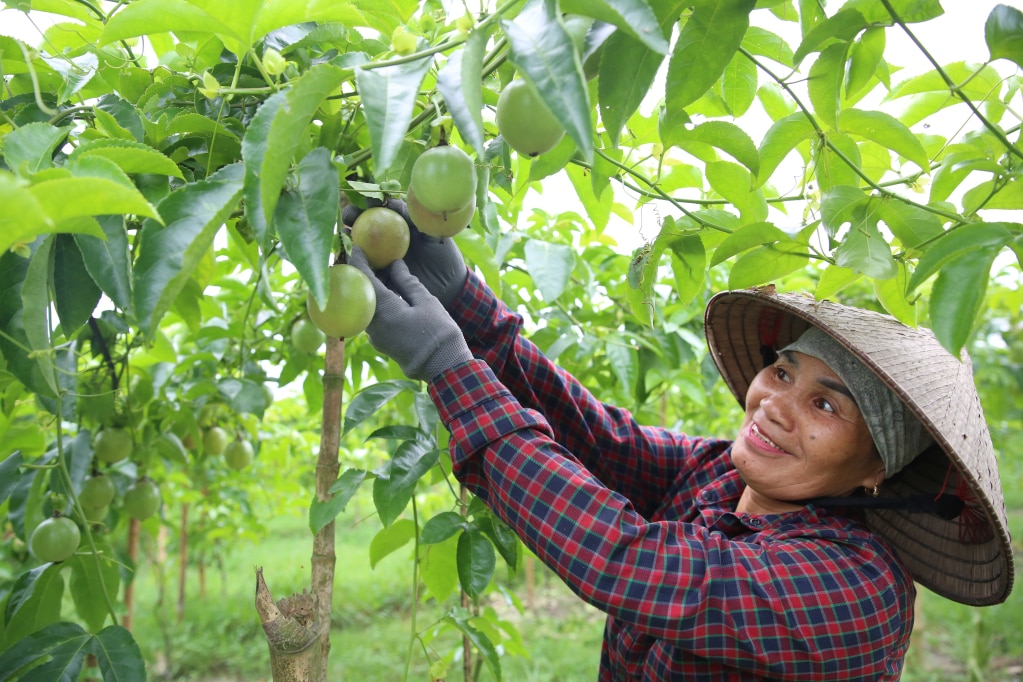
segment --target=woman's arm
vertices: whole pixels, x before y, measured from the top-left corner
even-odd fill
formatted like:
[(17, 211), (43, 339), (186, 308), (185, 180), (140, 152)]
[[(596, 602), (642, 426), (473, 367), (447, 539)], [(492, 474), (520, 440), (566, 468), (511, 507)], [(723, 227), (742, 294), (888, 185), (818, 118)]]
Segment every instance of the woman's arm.
[(665, 430), (639, 425), (628, 411), (599, 401), (574, 377), (543, 355), (537, 346), (521, 336), (522, 317), (512, 312), (477, 276), (470, 275), (460, 295), (448, 309), (460, 327), (473, 354), (487, 363), (499, 380), (524, 407), (540, 412), (554, 433), (554, 438), (605, 484), (633, 500), (642, 514), (652, 513), (643, 501), (659, 498), (679, 472), (691, 467), (681, 456), (683, 451), (675, 446), (675, 436)]

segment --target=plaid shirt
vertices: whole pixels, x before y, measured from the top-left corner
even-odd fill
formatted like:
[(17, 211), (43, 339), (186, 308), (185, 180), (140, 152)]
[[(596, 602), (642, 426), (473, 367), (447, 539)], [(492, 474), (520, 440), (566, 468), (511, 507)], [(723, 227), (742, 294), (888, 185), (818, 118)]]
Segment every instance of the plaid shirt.
[(911, 578), (882, 540), (856, 520), (809, 506), (791, 513), (763, 516), (733, 512), (744, 486), (730, 460), (730, 441), (697, 437), (639, 425), (627, 411), (602, 403), (519, 334), (521, 321), (472, 274), (452, 311), (477, 359), (450, 368), (431, 383), (430, 392), (450, 433), (455, 475), (515, 530), (527, 546), (583, 599), (608, 614), (599, 677), (600, 682), (627, 680), (898, 680), (912, 627), (914, 589)]

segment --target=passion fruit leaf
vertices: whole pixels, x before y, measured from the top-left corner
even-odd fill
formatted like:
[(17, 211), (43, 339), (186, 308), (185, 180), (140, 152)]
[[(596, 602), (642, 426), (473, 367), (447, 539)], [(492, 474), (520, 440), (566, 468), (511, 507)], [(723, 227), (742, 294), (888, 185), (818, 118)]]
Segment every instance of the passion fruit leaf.
[(964, 253), (941, 269), (932, 288), (928, 309), (934, 334), (941, 344), (951, 353), (957, 356), (972, 334), (978, 314), (982, 308), (990, 277), (991, 267), (1002, 248), (989, 246)]
[(374, 171), (378, 177), (384, 176), (398, 156), (398, 151), (405, 142), (405, 137), (412, 119), (413, 110), (420, 86), (427, 72), (433, 64), (432, 55), (409, 62), (374, 69), (363, 66), (355, 69), (356, 85), (361, 96), (375, 163)]
[(88, 321), (100, 300), (102, 293), (88, 272), (81, 251), (72, 235), (58, 234), (55, 241), (52, 279), (53, 297), (58, 319), (64, 336), (69, 338)]
[(552, 113), (558, 118), (568, 135), (576, 144), (583, 159), (590, 164), (593, 160), (593, 131), (588, 90), (580, 62), (570, 37), (554, 13), (554, 4), (538, 0), (530, 0), (515, 20), (501, 20), (501, 26), (509, 41), (510, 59), (535, 88)]
[(500, 682), (501, 674), (500, 659), (496, 648), (493, 643), (486, 635), (471, 624), (471, 614), (464, 609), (453, 609), (443, 620), (452, 625), (462, 633), (482, 655), (492, 675)]
[(545, 302), (552, 303), (563, 293), (568, 284), (575, 263), (576, 253), (572, 246), (531, 239), (523, 246), (527, 270), (543, 297)]
[(125, 223), (123, 216), (104, 215), (95, 217), (104, 238), (82, 233), (75, 233), (74, 238), (82, 255), (87, 270), (91, 278), (118, 308), (130, 313), (132, 308), (131, 297), (129, 248)]
[(104, 680), (126, 680), (145, 679), (146, 675), (144, 658), (136, 641), (127, 629), (118, 625), (109, 625), (94, 636), (90, 644), (90, 651), (97, 659)]
[(890, 246), (881, 234), (878, 224), (879, 217), (876, 212), (869, 210), (869, 203), (865, 203), (854, 209), (852, 223), (848, 232), (835, 250), (834, 256), (836, 264), (864, 274), (871, 278), (880, 280), (889, 279), (896, 275), (897, 270)]
[(26, 243), (31, 242), (36, 236), (53, 230), (55, 226), (52, 220), (47, 214), (44, 205), (27, 190), (28, 184), (6, 171), (0, 171), (0, 203), (6, 210), (0, 214), (0, 254), (5, 252), (18, 242)]
[(469, 596), (474, 598), (480, 596), (488, 585), (496, 567), (496, 553), (493, 545), (487, 536), (479, 530), (474, 529), (460, 534), (457, 544), (457, 564), (459, 579), (462, 588)]
[(780, 119), (773, 123), (762, 139), (758, 150), (759, 162), (759, 168), (757, 175), (756, 187), (760, 187), (768, 181), (773, 173), (789, 153), (800, 143), (813, 138), (816, 132), (809, 118), (803, 112), (797, 112)]
[(69, 588), (78, 616), (83, 620), (90, 631), (97, 632), (102, 628), (109, 615), (105, 594), (113, 595), (118, 594), (120, 583), (120, 571), (111, 548), (94, 540), (99, 559), (89, 554), (79, 554), (71, 557), (65, 563), (71, 570)]
[(462, 137), (472, 148), (478, 158), (483, 158), (485, 151), (482, 112), (483, 108), (482, 79), (482, 67), (486, 45), (490, 33), (489, 29), (470, 32), (463, 48), (450, 54), (447, 62), (437, 75), (437, 87), (458, 130)]
[(44, 169), (53, 168), (53, 153), (63, 141), (71, 129), (69, 126), (59, 127), (41, 122), (30, 122), (15, 128), (5, 135), (3, 145), (3, 155), (7, 168), (25, 175), (30, 175)]
[(407, 544), (414, 539), (416, 531), (415, 523), (409, 519), (401, 519), (389, 526), (386, 526), (376, 533), (370, 543), (369, 554), (371, 568), (375, 568), (379, 561)]
[(281, 243), (284, 247), (288, 258), (307, 284), (316, 301), (322, 308), (326, 304), (328, 289), (328, 270), (339, 199), (339, 176), (337, 168), (332, 162), (330, 150), (318, 146), (304, 157), (295, 171), (296, 184), (281, 194), (275, 211), (274, 222)]
[(378, 410), (398, 394), (406, 391), (414, 393), (420, 388), (418, 382), (407, 380), (389, 380), (370, 385), (358, 392), (349, 400), (345, 415), (342, 437), (368, 419), (374, 416)]
[(992, 9), (985, 23), (985, 40), (989, 50), (991, 60), (1002, 58), (1012, 61), (1023, 69), (1023, 13), (1018, 9), (1005, 4), (999, 4)]
[(793, 55), (794, 65), (798, 65), (802, 60), (810, 54), (819, 51), (836, 42), (851, 42), (868, 24), (862, 13), (855, 9), (843, 8), (830, 17), (814, 26), (805, 36)]
[(248, 208), (247, 213), (258, 241), (265, 246), (268, 238), (268, 228), (297, 149), (304, 143), (307, 128), (323, 101), (347, 79), (348, 71), (328, 63), (323, 63), (312, 67), (285, 90), (269, 97), (253, 118), (244, 136), (241, 149), (244, 162), (245, 201)]
[(72, 161), (91, 156), (96, 156), (111, 160), (127, 174), (148, 173), (183, 178), (180, 169), (169, 157), (146, 144), (122, 139), (107, 139), (88, 140), (72, 152), (70, 157)]
[(880, 111), (868, 111), (851, 108), (841, 110), (838, 120), (839, 126), (843, 132), (859, 136), (872, 141), (897, 153), (914, 162), (925, 172), (930, 169), (930, 157), (919, 138), (911, 132), (909, 128), (890, 115)]
[(379, 515), (381, 523), (386, 527), (391, 525), (407, 507), (419, 479), (423, 476), (438, 462), (440, 453), (438, 449), (420, 441), (410, 440), (402, 443), (397, 447), (387, 465), (386, 475), (381, 475), (374, 481), (373, 492), (374, 503)]
[(730, 288), (739, 289), (769, 283), (805, 266), (806, 262), (806, 246), (791, 239), (787, 239), (761, 246), (749, 251), (737, 259), (729, 273), (728, 284)]
[(53, 368), (52, 357), (48, 351), (52, 348), (49, 333), (48, 311), (50, 305), (49, 286), (51, 261), (55, 235), (50, 235), (44, 239), (31, 258), (21, 291), (21, 297), (23, 314), (22, 319), (25, 333), (31, 349), (38, 352), (34, 355), (42, 379), (49, 389), (48, 394), (52, 396), (58, 395), (58, 388)]
[(818, 121), (828, 128), (837, 129), (838, 124), (837, 120), (841, 102), (841, 90), (844, 82), (845, 64), (851, 44), (842, 42), (834, 44), (824, 49), (814, 62), (809, 71), (808, 94)]
[(223, 377), (216, 382), (219, 393), (233, 412), (243, 414), (251, 414), (261, 417), (269, 405), (261, 382), (246, 378)]
[(309, 524), (311, 532), (315, 534), (329, 523), (334, 520), (339, 513), (343, 512), (362, 484), (370, 474), (366, 471), (358, 469), (347, 469), (335, 482), (328, 491), (330, 497), (324, 501), (314, 498), (310, 506), (309, 517)]
[(19, 468), (23, 462), (23, 456), (20, 450), (16, 450), (0, 463), (0, 506), (5, 502), (20, 479), (21, 475)]
[(990, 249), (1001, 249), (1013, 240), (1014, 234), (1019, 235), (1023, 230), (1017, 223), (978, 223), (966, 225), (954, 230), (950, 230), (932, 244), (921, 258), (908, 284), (908, 293), (912, 294), (923, 282), (955, 261), (974, 251)]
[(689, 140), (711, 145), (727, 153), (744, 166), (755, 176), (759, 174), (760, 164), (759, 154), (755, 143), (741, 128), (732, 123), (725, 121), (708, 121), (695, 126), (690, 130), (683, 132), (680, 136), (683, 142)]
[[(89, 652), (89, 645), (93, 637), (78, 624), (67, 622), (54, 622), (21, 638), (9, 639), (15, 643), (0, 655), (0, 669), (7, 671), (16, 671), (32, 664), (41, 663), (31, 669), (32, 678), (40, 680), (78, 680), (83, 667), (85, 657)], [(144, 668), (141, 677), (134, 679), (145, 679)]]
[(662, 55), (668, 53), (669, 45), (667, 40), (659, 29), (661, 24), (648, 3), (643, 0), (561, 0), (560, 7), (563, 12), (588, 16), (614, 25), (622, 32), (643, 43), (647, 49)]
[(695, 102), (714, 85), (720, 77), (738, 49), (749, 26), (749, 15), (756, 5), (755, 0), (722, 0), (718, 2), (697, 5), (680, 32), (670, 59), (666, 77), (666, 105), (671, 110), (680, 110)]
[(235, 163), (222, 168), (205, 180), (191, 183), (171, 193), (158, 205), (166, 221), (166, 228), (149, 219), (143, 225), (139, 239), (139, 255), (134, 268), (134, 307), (141, 329), (146, 336), (153, 337), (159, 322), (191, 278), (199, 264), (212, 247), (214, 237), (241, 198), (244, 173), (243, 164)]

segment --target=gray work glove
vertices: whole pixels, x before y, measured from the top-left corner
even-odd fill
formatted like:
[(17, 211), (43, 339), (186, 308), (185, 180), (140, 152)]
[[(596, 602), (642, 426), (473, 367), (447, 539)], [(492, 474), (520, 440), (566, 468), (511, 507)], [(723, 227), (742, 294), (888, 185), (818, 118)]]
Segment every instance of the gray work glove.
[[(468, 272), (460, 250), (451, 238), (438, 238), (423, 234), (414, 224), (409, 216), (405, 202), (398, 199), (391, 198), (384, 202), (374, 199), (368, 201), (370, 207), (382, 205), (400, 214), (409, 226), (411, 235), (409, 248), (404, 260), (409, 270), (426, 288), (429, 292), (439, 299), (445, 308), (449, 307), (458, 296), (468, 276)], [(344, 208), (342, 212), (342, 222), (350, 227), (364, 210), (352, 204)]]
[(387, 279), (387, 285), (369, 268), (364, 252), (355, 246), (348, 262), (370, 277), (376, 293), (376, 312), (366, 331), (372, 344), (377, 350), (395, 360), (406, 376), (412, 379), (430, 381), (442, 372), (473, 357), (468, 348), (460, 329), (442, 305), (409, 270), (404, 261), (397, 260), (381, 272)]

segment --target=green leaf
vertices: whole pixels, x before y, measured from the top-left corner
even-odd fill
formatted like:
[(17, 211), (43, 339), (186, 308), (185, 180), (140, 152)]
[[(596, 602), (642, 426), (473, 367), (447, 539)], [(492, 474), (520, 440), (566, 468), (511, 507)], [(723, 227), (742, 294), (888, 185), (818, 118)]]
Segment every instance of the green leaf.
[(385, 525), (371, 540), (369, 550), (370, 566), (375, 568), (379, 561), (407, 544), (414, 539), (416, 530), (414, 521), (407, 519), (401, 519), (389, 526)]
[(481, 654), (491, 673), (497, 682), (501, 682), (501, 674), (500, 659), (496, 649), (490, 639), (484, 634), (470, 624), (470, 615), (463, 609), (457, 609), (449, 613), (444, 620), (453, 625), (464, 635)]
[(886, 35), (884, 27), (870, 26), (863, 33), (852, 45), (849, 60), (849, 67), (846, 75), (845, 86), (847, 96), (851, 97), (856, 95), (872, 81), (883, 61), (883, 56), (886, 45)]
[(93, 280), (86, 268), (83, 256), (74, 238), (69, 235), (56, 235), (56, 239), (53, 258), (53, 272), (52, 281), (53, 299), (63, 334), (68, 338), (88, 321), (100, 300), (102, 292)]
[(574, 44), (555, 14), (555, 4), (540, 0), (529, 0), (515, 20), (502, 20), (500, 24), (509, 42), (510, 60), (527, 80), (534, 86), (549, 109), (558, 119), (586, 162), (593, 163), (593, 129), (590, 113), (589, 96), (585, 78)]
[[(925, 22), (938, 17), (944, 13), (939, 0), (889, 0), (891, 7), (905, 23), (916, 23)], [(894, 25), (894, 19), (889, 11), (880, 0), (849, 0), (843, 5), (843, 9), (855, 10), (860, 12), (868, 23), (890, 26)]]
[(790, 239), (787, 234), (769, 222), (755, 222), (743, 226), (730, 234), (716, 248), (710, 263), (710, 267), (716, 266), (738, 254), (760, 245), (781, 241)]
[(131, 312), (131, 297), (129, 247), (123, 216), (99, 216), (97, 220), (99, 228), (105, 239), (84, 233), (75, 233), (75, 239), (84, 260), (85, 266), (93, 280), (118, 308)]
[[(655, 7), (651, 10), (651, 4), (643, 0), (561, 0), (560, 7), (563, 13), (586, 15), (615, 26), (622, 32), (641, 42), (650, 50), (663, 55), (667, 53), (669, 48), (668, 42), (661, 31), (664, 22), (659, 22), (654, 12), (662, 3), (652, 3)], [(674, 20), (679, 16), (676, 12)]]
[(961, 350), (972, 334), (975, 322), (983, 304), (990, 277), (991, 266), (1002, 247), (989, 246), (962, 253), (954, 260), (946, 264), (940, 271), (932, 289), (929, 304), (929, 311), (933, 331), (938, 340), (949, 352), (958, 357)]
[(908, 284), (908, 292), (911, 293), (934, 274), (945, 269), (954, 262), (963, 258), (974, 251), (999, 250), (1012, 241), (1015, 235), (1023, 231), (1016, 223), (972, 223), (947, 232), (944, 236), (933, 242), (923, 254)]
[(431, 597), (439, 603), (443, 603), (454, 592), (458, 585), (457, 562), (457, 537), (453, 536), (444, 542), (431, 545), (424, 545), (421, 550), (420, 559), (420, 575)]
[(470, 33), (462, 50), (458, 50), (450, 54), (447, 62), (437, 75), (437, 87), (442, 96), (456, 126), (463, 139), (471, 146), (478, 158), (482, 159), (486, 153), (483, 129), (482, 113), (483, 108), (482, 77), (482, 68), (488, 35), (487, 31), (478, 30)]
[(743, 167), (733, 163), (724, 161), (716, 161), (706, 164), (706, 173), (707, 181), (713, 189), (731, 203), (740, 213), (741, 218), (746, 222), (766, 220), (768, 209), (765, 198), (761, 192), (752, 188), (753, 179), (748, 171)]
[(216, 234), (236, 206), (241, 195), (244, 170), (239, 162), (221, 169), (204, 181), (195, 182), (171, 193), (158, 205), (166, 223), (165, 227), (151, 220), (144, 222), (139, 238), (138, 254), (134, 270), (134, 309), (141, 329), (146, 336), (153, 337), (160, 320), (184, 288), (211, 247)]
[(843, 8), (835, 14), (812, 28), (805, 36), (794, 54), (793, 59), (794, 64), (798, 65), (805, 57), (814, 52), (818, 52), (838, 42), (846, 43), (851, 41), (869, 24), (857, 9)]
[(754, 142), (738, 125), (725, 121), (708, 121), (695, 126), (691, 129), (680, 134), (680, 139), (684, 141), (691, 140), (711, 145), (726, 152), (744, 166), (755, 176), (760, 173), (760, 159), (758, 150)]
[(669, 109), (676, 110), (683, 109), (696, 101), (708, 91), (720, 77), (740, 46), (749, 26), (749, 15), (756, 5), (755, 0), (721, 0), (713, 3), (698, 4), (681, 30), (670, 60), (666, 77), (666, 104)]
[(895, 199), (885, 199), (879, 205), (879, 217), (888, 227), (892, 233), (904, 246), (912, 248), (938, 237), (943, 233), (941, 221), (938, 216), (921, 208), (909, 205)]
[(597, 84), (600, 115), (611, 141), (612, 146), (617, 147), (620, 139), (621, 132), (629, 118), (634, 114), (647, 94), (664, 59), (664, 54), (651, 50), (638, 40), (623, 32), (615, 31), (606, 42), (604, 49), (608, 54), (613, 54), (615, 59), (601, 59)]
[(878, 228), (878, 215), (871, 211), (868, 202), (856, 206), (853, 210), (850, 228), (834, 252), (836, 264), (856, 271), (874, 279), (888, 279), (894, 277), (897, 271), (890, 247)]
[(619, 335), (615, 334), (610, 336), (605, 340), (604, 349), (619, 386), (626, 394), (631, 394), (638, 378), (638, 355), (636, 350), (627, 339)]
[(469, 528), (466, 519), (458, 513), (449, 511), (439, 513), (428, 520), (423, 526), (420, 537), (420, 544), (434, 544), (443, 542), (454, 536), (460, 531)]
[(358, 469), (346, 469), (330, 488), (328, 492), (330, 496), (325, 502), (314, 497), (310, 507), (309, 520), (310, 531), (314, 534), (318, 532), (329, 523), (333, 521), (339, 513), (343, 512), (362, 484), (368, 476), (368, 472)]
[(110, 625), (95, 635), (91, 641), (90, 651), (96, 658), (105, 682), (115, 682), (146, 679), (145, 661), (139, 647), (128, 630), (118, 625)]
[(78, 679), (93, 637), (75, 623), (56, 622), (14, 641), (12, 646), (0, 655), (0, 670), (9, 671), (17, 671), (31, 664), (42, 664), (32, 667), (30, 676), (21, 679), (29, 680), (71, 682)]
[(841, 93), (845, 72), (845, 65), (850, 43), (843, 42), (829, 46), (819, 55), (810, 68), (807, 88), (810, 100), (819, 123), (828, 128), (836, 128), (841, 98)]
[(728, 286), (733, 289), (740, 289), (769, 283), (794, 271), (806, 267), (808, 260), (806, 247), (794, 241), (788, 240), (762, 246), (748, 252), (737, 259), (729, 273)]
[(914, 303), (907, 299), (906, 290), (908, 275), (905, 261), (896, 261), (897, 273), (893, 278), (873, 281), (875, 295), (886, 311), (905, 324), (912, 327), (917, 326), (917, 311)]
[(240, 56), (250, 47), (233, 28), (234, 22), (224, 23), (199, 5), (183, 0), (146, 0), (125, 5), (107, 21), (99, 40), (100, 45), (141, 36), (163, 33), (193, 33), (201, 35), (213, 34), (219, 37), (231, 51)]
[(52, 220), (46, 213), (45, 206), (27, 190), (28, 183), (5, 171), (0, 170), (0, 256), (16, 243), (28, 243), (34, 240), (37, 235), (52, 231), (54, 225)]
[(59, 395), (59, 388), (56, 379), (51, 351), (53, 346), (50, 336), (50, 326), (48, 316), (50, 304), (50, 277), (52, 270), (54, 236), (49, 236), (41, 243), (32, 256), (21, 291), (22, 308), (23, 314), (22, 320), (23, 328), (31, 350), (39, 367), (41, 377), (48, 387), (51, 396)]
[(1016, 210), (1023, 209), (1023, 180), (1018, 179), (1014, 179), (1003, 186), (988, 200), (984, 204), (984, 209), (989, 209)]
[(111, 160), (126, 173), (147, 173), (182, 178), (181, 172), (176, 163), (167, 156), (147, 145), (138, 142), (121, 139), (97, 139), (82, 143), (71, 155), (70, 159), (74, 160), (90, 156), (99, 156)]
[(919, 138), (910, 131), (906, 126), (890, 115), (880, 111), (866, 111), (853, 108), (842, 109), (838, 119), (839, 127), (844, 131), (868, 139), (896, 152), (917, 164), (924, 172), (930, 169), (930, 159)]
[[(10, 590), (10, 595), (7, 599), (4, 616), (5, 628), (0, 644), (7, 646), (19, 641), (24, 642), (27, 635), (59, 621), (65, 586), (61, 566), (56, 564), (44, 564), (18, 576)], [(15, 670), (19, 667), (7, 667), (3, 661), (9, 650), (0, 656), (0, 670)]]
[(863, 166), (858, 144), (848, 135), (838, 132), (829, 132), (826, 137), (827, 142), (817, 145), (817, 154), (815, 159), (814, 174), (821, 192), (826, 192), (837, 186), (856, 186), (860, 181), (860, 176), (855, 170)]
[(831, 188), (822, 194), (821, 201), (821, 221), (831, 237), (835, 236), (843, 225), (856, 219), (856, 209), (870, 202), (870, 197), (857, 187), (845, 185), (839, 185)]
[(361, 98), (369, 131), (374, 160), (374, 171), (377, 176), (385, 175), (397, 157), (412, 119), (413, 111), (422, 81), (433, 63), (432, 55), (414, 61), (372, 69), (367, 65), (355, 69), (356, 84)]
[[(259, 242), (265, 245), (269, 223), (274, 215), (281, 191), (296, 153), (305, 143), (308, 127), (324, 99), (345, 81), (346, 71), (325, 62), (312, 67), (292, 84), (288, 90), (277, 93), (265, 100), (250, 123), (242, 142), (242, 154), (245, 172), (244, 179), (247, 214)], [(375, 124), (371, 119), (371, 134)], [(367, 104), (366, 92), (362, 103)]]
[(405, 509), (410, 501), (417, 483), (439, 460), (439, 451), (420, 441), (405, 441), (397, 447), (390, 460), (386, 477), (382, 475), (374, 481), (373, 494), (374, 502), (382, 524), (386, 527), (391, 525)]
[(803, 112), (796, 112), (778, 120), (768, 129), (762, 140), (758, 151), (759, 163), (759, 170), (757, 174), (757, 187), (764, 185), (788, 154), (800, 143), (815, 138), (816, 132), (812, 123)]
[(1003, 4), (998, 4), (992, 9), (985, 23), (985, 38), (990, 54), (990, 61), (1002, 58), (1010, 60), (1023, 69), (1023, 12), (1016, 8)]
[(491, 541), (511, 570), (516, 570), (518, 566), (519, 548), (522, 542), (512, 529), (500, 518), (492, 514), (476, 515), (475, 522)]
[(262, 382), (244, 377), (240, 378), (230, 377), (220, 377), (217, 381), (218, 392), (232, 412), (239, 414), (252, 414), (261, 419), (268, 406)]
[(765, 57), (785, 66), (792, 67), (794, 55), (791, 48), (785, 39), (773, 32), (757, 26), (750, 26), (745, 34), (741, 46), (754, 55)]
[(848, 268), (844, 268), (836, 265), (829, 265), (823, 272), (819, 280), (816, 288), (814, 294), (815, 299), (822, 300), (833, 298), (837, 293), (847, 286), (862, 278), (862, 274), (854, 271)]
[(24, 459), (20, 450), (16, 450), (0, 463), (0, 506), (5, 502), (19, 480), (21, 476), (19, 469), (22, 464)]
[(118, 593), (120, 584), (120, 569), (110, 548), (101, 544), (96, 544), (99, 555), (99, 567), (95, 556), (90, 553), (77, 554), (68, 559), (64, 564), (71, 569), (69, 588), (78, 615), (91, 632), (98, 632), (103, 626), (109, 614), (106, 595), (109, 595), (110, 602), (114, 602)]
[(52, 157), (55, 151), (68, 134), (70, 127), (57, 127), (43, 122), (34, 122), (25, 124), (12, 130), (4, 136), (2, 151), (7, 167), (20, 175), (28, 176), (41, 170), (53, 167)]
[(322, 147), (316, 147), (299, 163), (295, 172), (296, 182), (281, 194), (275, 211), (274, 222), (281, 243), (289, 260), (305, 281), (318, 304), (325, 309), (327, 300), (330, 259), (335, 223), (338, 216), (340, 174), (332, 161), (330, 151)]
[(707, 260), (707, 254), (702, 240), (699, 236), (692, 235), (681, 237), (672, 241), (670, 247), (672, 256), (671, 261), (677, 296), (683, 305), (689, 305), (704, 288), (706, 280)]
[(459, 580), (463, 590), (471, 597), (475, 599), (481, 595), (489, 583), (496, 567), (496, 553), (492, 543), (485, 534), (477, 530), (468, 530), (459, 536), (457, 547), (457, 564)]
[(418, 391), (419, 386), (417, 382), (406, 380), (391, 380), (376, 383), (366, 387), (357, 393), (349, 400), (345, 415), (342, 437), (361, 424), (366, 420), (375, 416), (378, 410), (399, 393), (407, 391), (414, 393)]
[(726, 67), (719, 82), (722, 100), (731, 116), (737, 118), (743, 115), (749, 109), (756, 97), (758, 82), (758, 71), (756, 65), (744, 55), (736, 53)]
[(39, 204), (46, 207), (49, 220), (53, 223), (58, 223), (75, 218), (108, 214), (133, 214), (159, 220), (160, 216), (153, 207), (132, 184), (127, 185), (104, 178), (90, 177), (65, 177), (44, 181), (31, 185), (28, 190)]
[(542, 295), (545, 302), (552, 303), (557, 300), (564, 291), (569, 281), (575, 262), (575, 251), (571, 246), (532, 239), (526, 242), (524, 249), (527, 270)]

